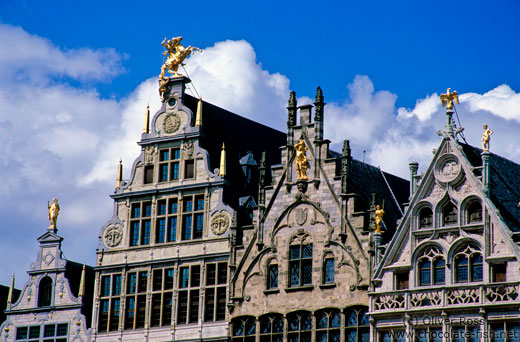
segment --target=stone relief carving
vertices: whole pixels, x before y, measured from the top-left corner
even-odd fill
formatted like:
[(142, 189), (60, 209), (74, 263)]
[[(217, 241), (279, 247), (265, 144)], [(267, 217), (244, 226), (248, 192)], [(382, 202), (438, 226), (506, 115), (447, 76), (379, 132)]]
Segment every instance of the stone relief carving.
[(307, 209), (305, 208), (298, 208), (295, 210), (295, 214), (294, 216), (297, 224), (301, 226), (304, 225), (307, 220)]
[(210, 225), (212, 230), (214, 234), (219, 235), (221, 235), (226, 232), (229, 226), (230, 222), (230, 218), (228, 213), (224, 211), (220, 211), (222, 212), (217, 213), (212, 217)]
[(465, 196), (473, 192), (474, 190), (467, 180), (464, 180), (464, 182), (455, 188), (456, 193), (462, 196)]
[(447, 179), (452, 179), (458, 174), (459, 170), (459, 164), (455, 161), (448, 161), (443, 164), (441, 171), (441, 174)]
[(163, 128), (164, 132), (169, 134), (174, 133), (178, 130), (180, 126), (181, 120), (178, 114), (176, 113), (169, 113), (171, 114), (167, 114), (164, 120), (163, 124)]
[(153, 163), (156, 154), (156, 150), (155, 146), (147, 146), (145, 150), (145, 163), (148, 164)]
[(182, 148), (184, 153), (184, 157), (185, 159), (189, 159), (193, 158), (194, 149), (194, 145), (193, 142), (189, 141), (182, 146)]
[(434, 183), (434, 184), (428, 197), (429, 197), (435, 200), (438, 200), (444, 196), (445, 191), (438, 183)]
[(123, 229), (121, 226), (117, 225), (113, 225), (108, 227), (105, 231), (104, 236), (104, 240), (105, 244), (109, 247), (115, 247), (119, 245), (122, 239), (123, 235)]

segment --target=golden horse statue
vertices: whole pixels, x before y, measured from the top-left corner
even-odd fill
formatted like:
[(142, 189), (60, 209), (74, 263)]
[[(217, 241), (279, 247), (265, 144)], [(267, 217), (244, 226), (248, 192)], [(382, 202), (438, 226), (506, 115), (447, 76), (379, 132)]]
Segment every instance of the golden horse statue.
[(202, 50), (196, 47), (189, 46), (185, 47), (180, 43), (183, 39), (182, 36), (175, 37), (170, 40), (164, 39), (161, 44), (167, 49), (163, 53), (167, 58), (161, 69), (160, 79), (164, 79), (167, 77), (165, 75), (167, 71), (175, 77), (181, 76), (178, 72), (179, 66), (184, 65), (183, 62), (185, 58), (186, 58), (196, 50), (201, 52)]

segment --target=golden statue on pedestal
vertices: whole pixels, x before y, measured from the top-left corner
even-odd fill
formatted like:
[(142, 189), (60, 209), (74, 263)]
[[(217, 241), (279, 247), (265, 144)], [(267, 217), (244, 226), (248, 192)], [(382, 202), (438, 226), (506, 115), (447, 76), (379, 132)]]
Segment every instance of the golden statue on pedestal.
[(298, 174), (297, 180), (307, 180), (308, 178), (306, 174), (307, 170), (307, 159), (305, 154), (308, 149), (303, 139), (301, 137), (298, 142), (294, 146), (296, 153), (295, 164), (296, 162), (296, 170)]
[(484, 131), (482, 136), (481, 141), (483, 149), (485, 152), (489, 151), (490, 141), (490, 135), (494, 133), (493, 132), (492, 130), (488, 128), (487, 124), (484, 124), (483, 127)]
[(451, 88), (448, 88), (446, 94), (441, 94), (440, 97), (442, 104), (442, 106), (446, 106), (447, 110), (452, 110), (453, 108), (453, 101), (454, 101), (458, 104), (459, 104), (458, 95), (456, 91), (450, 92)]
[(190, 47), (185, 47), (179, 43), (183, 40), (182, 36), (178, 36), (180, 37), (175, 37), (170, 40), (164, 39), (161, 44), (167, 49), (163, 53), (167, 58), (161, 69), (160, 79), (166, 79), (166, 71), (173, 74), (174, 77), (182, 76), (178, 72), (178, 67), (185, 64), (182, 63), (186, 57), (187, 57), (196, 50), (201, 52), (202, 50), (196, 47), (188, 46)]
[[(376, 226), (375, 228), (375, 232), (380, 233), (382, 232), (381, 227), (382, 220), (385, 213), (383, 209), (378, 205), (376, 205), (375, 216), (375, 222)], [(384, 201), (383, 203), (383, 208), (384, 206)]]
[(49, 228), (57, 229), (57, 221), (60, 209), (57, 198), (53, 198), (52, 204), (51, 205), (48, 201), (48, 219), (49, 217), (50, 224)]

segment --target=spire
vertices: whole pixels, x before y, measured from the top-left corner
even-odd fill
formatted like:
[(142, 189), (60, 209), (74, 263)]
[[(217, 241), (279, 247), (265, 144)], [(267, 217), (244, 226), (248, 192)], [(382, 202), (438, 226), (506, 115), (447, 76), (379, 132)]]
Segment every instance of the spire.
[(454, 106), (453, 105), (454, 101), (459, 105), (458, 95), (456, 91), (451, 92), (451, 88), (448, 88), (446, 94), (441, 94), (440, 97), (442, 106), (446, 106), (446, 115), (447, 117), (444, 129), (442, 133), (444, 133), (453, 137), (454, 137), (457, 130), (455, 126), (455, 123), (452, 118), (454, 112), (453, 110)]
[(288, 127), (292, 127), (296, 125), (296, 116), (297, 104), (296, 95), (294, 91), (290, 91), (290, 96), (288, 102), (288, 108), (287, 106), (288, 112), (288, 120), (287, 125)]
[(119, 189), (121, 184), (123, 174), (122, 167), (122, 159), (121, 157), (119, 163), (118, 168), (116, 180), (116, 189)]
[(149, 134), (149, 115), (150, 117), (149, 103), (146, 108), (145, 115), (145, 119), (144, 123), (143, 132), (145, 134)]
[(202, 97), (199, 97), (196, 114), (195, 126), (202, 126)]
[(226, 176), (226, 159), (225, 144), (223, 143), (221, 152), (220, 165), (219, 172), (219, 176), (224, 177)]
[(85, 286), (85, 265), (83, 265), (80, 281), (80, 286), (78, 294), (79, 299), (82, 300), (83, 296), (84, 296)]
[(12, 299), (14, 290), (15, 282), (15, 273), (13, 273), (11, 283), (11, 285), (9, 289), (7, 301), (7, 306), (9, 309), (11, 302), (12, 304)]

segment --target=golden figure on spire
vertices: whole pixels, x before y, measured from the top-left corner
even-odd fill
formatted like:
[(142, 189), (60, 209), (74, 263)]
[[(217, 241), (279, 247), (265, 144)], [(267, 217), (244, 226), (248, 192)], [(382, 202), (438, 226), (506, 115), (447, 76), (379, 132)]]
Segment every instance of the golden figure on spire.
[(184, 59), (190, 55), (194, 50), (203, 51), (196, 47), (189, 46), (185, 47), (180, 43), (183, 38), (181, 36), (175, 37), (170, 40), (164, 39), (161, 44), (167, 49), (163, 53), (167, 58), (161, 69), (161, 73), (159, 77), (160, 80), (166, 78), (166, 71), (173, 74), (176, 77), (181, 76), (178, 72), (178, 67), (185, 64), (181, 63), (185, 60)]
[(48, 219), (49, 217), (50, 224), (49, 228), (57, 229), (57, 221), (60, 209), (57, 198), (53, 198), (52, 204), (51, 205), (48, 201)]
[(296, 153), (295, 164), (296, 162), (296, 170), (298, 174), (297, 180), (307, 180), (308, 176), (306, 175), (307, 169), (307, 159), (305, 154), (308, 149), (303, 139), (301, 137), (298, 142), (294, 146)]
[(382, 220), (385, 213), (384, 210), (384, 200), (383, 203), (383, 208), (382, 208), (378, 205), (376, 205), (376, 209), (374, 214), (375, 216), (375, 223), (376, 227), (375, 228), (375, 232), (381, 233), (382, 232), (381, 227)]
[(451, 88), (448, 88), (446, 94), (441, 94), (440, 97), (442, 104), (442, 106), (446, 106), (447, 110), (452, 110), (453, 108), (453, 101), (455, 100), (456, 103), (459, 104), (458, 95), (456, 91), (450, 92)]
[(488, 128), (487, 124), (484, 124), (483, 127), (484, 131), (482, 136), (481, 141), (483, 149), (485, 152), (489, 151), (490, 141), (490, 135), (494, 133), (493, 132), (492, 130)]

